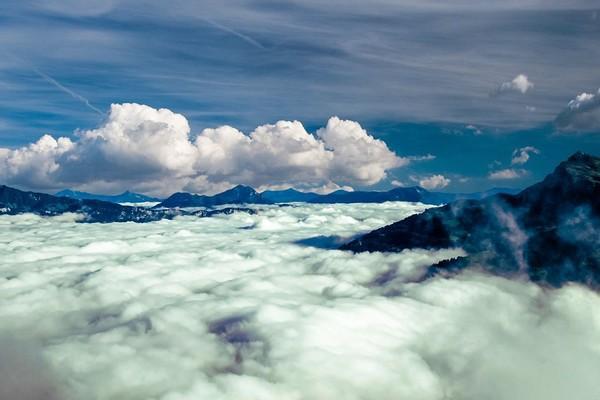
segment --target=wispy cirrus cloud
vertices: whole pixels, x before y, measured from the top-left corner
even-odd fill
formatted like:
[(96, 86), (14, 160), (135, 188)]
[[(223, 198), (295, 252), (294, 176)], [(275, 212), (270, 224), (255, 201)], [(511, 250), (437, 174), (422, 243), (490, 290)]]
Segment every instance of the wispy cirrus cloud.
[(218, 29), (235, 36), (250, 44), (251, 45), (260, 49), (266, 49), (263, 45), (256, 40), (249, 36), (229, 27), (222, 24), (209, 19), (204, 18), (203, 20), (207, 23), (213, 26)]
[[(379, 1), (375, 3), (330, 1), (282, 2), (232, 0), (228, 3), (179, 0), (175, 8), (159, 2), (116, 0), (108, 2), (49, 1), (37, 7), (30, 2), (8, 2), (0, 34), (1, 47), (22, 57), (68, 89), (86, 98), (92, 106), (101, 110), (114, 102), (158, 103), (185, 112), (194, 126), (212, 126), (225, 122), (224, 113), (235, 113), (232, 122), (246, 131), (266, 121), (274, 121), (291, 116), (313, 124), (335, 114), (354, 120), (436, 121), (472, 125), (485, 132), (535, 126), (553, 118), (572, 94), (570, 88), (597, 85), (594, 69), (600, 62), (600, 51), (595, 44), (599, 28), (592, 18), (589, 2), (578, 0), (570, 3), (568, 12), (561, 2), (462, 2)], [(0, 80), (17, 87), (0, 102), (0, 117), (19, 115), (9, 109), (29, 113), (36, 124), (52, 127), (47, 121), (63, 120), (68, 127), (87, 127), (95, 123), (95, 116), (74, 113), (76, 105), (61, 106), (61, 91), (47, 94), (44, 102), (39, 101), (44, 82), (30, 79), (18, 66), (0, 60)], [(490, 102), (487, 96), (491, 85), (505, 80), (509, 89), (528, 96), (503, 96)], [(536, 90), (530, 90), (531, 79), (515, 79), (515, 66), (535, 78)], [(468, 15), (458, 28), (453, 22), (462, 15)], [(555, 75), (563, 77), (560, 85), (552, 84)], [(563, 59), (577, 59), (578, 63), (564, 63)], [(528, 112), (525, 106), (536, 107), (536, 113)]]

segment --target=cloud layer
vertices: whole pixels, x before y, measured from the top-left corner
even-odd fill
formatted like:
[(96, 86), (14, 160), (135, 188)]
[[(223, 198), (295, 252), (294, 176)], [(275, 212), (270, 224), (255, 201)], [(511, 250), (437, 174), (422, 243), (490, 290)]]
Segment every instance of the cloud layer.
[[(460, 250), (410, 251), (397, 254), (352, 254), (305, 245), (320, 246), (422, 211), (426, 207), (402, 203), (367, 205), (311, 205), (299, 207), (265, 207), (256, 215), (239, 214), (205, 219), (182, 219), (146, 224), (76, 224), (64, 217), (45, 219), (29, 215), (0, 217), (0, 334), (19, 337), (25, 342), (17, 347), (11, 340), (0, 341), (0, 355), (10, 355), (10, 365), (0, 356), (0, 377), (0, 394), (13, 370), (36, 380), (11, 379), (11, 400), (48, 399), (132, 399), (296, 400), (489, 399), (563, 400), (576, 394), (578, 400), (597, 400), (600, 396), (597, 373), (600, 367), (599, 294), (576, 285), (550, 291), (523, 281), (512, 281), (471, 272), (449, 279), (439, 277), (422, 282), (415, 281), (429, 263), (460, 254)], [(37, 341), (41, 347), (26, 344)]]
[(199, 192), (215, 192), (236, 184), (246, 184), (258, 188), (291, 186), (302, 189), (331, 190), (343, 185), (372, 185), (384, 179), (388, 170), (408, 164), (409, 159), (398, 157), (384, 142), (369, 135), (358, 123), (333, 117), (313, 135), (307, 132), (299, 121), (282, 121), (257, 127), (249, 136), (230, 126), (203, 130), (194, 140), (190, 136), (190, 128), (186, 118), (167, 109), (157, 109), (137, 104), (113, 104), (106, 121), (97, 129), (78, 132), (76, 141), (63, 137), (56, 139), (48, 134), (28, 146), (12, 150), (0, 148), (0, 179), (8, 183), (35, 189), (53, 189), (73, 187), (102, 192), (114, 192), (130, 188), (144, 192), (163, 195), (182, 189)]

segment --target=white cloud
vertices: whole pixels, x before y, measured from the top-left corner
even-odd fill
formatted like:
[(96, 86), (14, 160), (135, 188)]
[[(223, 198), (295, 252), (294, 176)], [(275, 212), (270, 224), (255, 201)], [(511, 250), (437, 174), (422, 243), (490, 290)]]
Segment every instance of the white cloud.
[(3, 149), (0, 153), (0, 177), (8, 180), (8, 182), (23, 182), (27, 185), (32, 187), (47, 188), (52, 186), (47, 177), (60, 169), (58, 159), (64, 154), (74, 150), (75, 145), (70, 139), (62, 137), (57, 140), (49, 135), (44, 135), (38, 141), (27, 146), (16, 150)]
[(332, 116), (328, 121), (327, 125), (316, 132), (317, 137), (322, 140), (325, 147), (333, 152), (334, 156), (331, 165), (332, 180), (346, 182), (360, 182), (364, 184), (373, 184), (386, 177), (386, 170), (408, 164), (409, 160), (405, 158), (400, 158), (390, 151), (385, 143), (369, 135), (357, 122), (340, 119)]
[(511, 162), (512, 165), (521, 165), (526, 163), (529, 159), (531, 154), (539, 154), (540, 152), (538, 149), (532, 146), (526, 146), (526, 147), (515, 149), (513, 152)]
[(349, 237), (425, 210), (426, 206), (401, 203), (364, 205), (310, 205), (295, 207), (265, 207), (256, 215), (239, 214), (203, 219), (180, 219), (147, 224), (75, 224), (65, 219), (44, 219), (30, 215), (0, 216), (0, 243), (19, 243), (15, 246), (0, 246), (1, 273), (0, 286), (0, 335), (20, 337), (24, 344), (0, 341), (0, 393), (13, 400), (50, 399), (163, 399), (266, 400), (331, 399), (366, 400), (517, 399), (540, 400), (597, 400), (600, 396), (599, 382), (600, 295), (578, 284), (554, 290), (468, 271), (453, 278), (439, 277), (415, 283), (427, 264), (462, 253), (457, 250), (354, 254), (295, 244), (299, 239), (316, 238), (313, 244), (336, 235)]
[(503, 92), (512, 91), (517, 91), (524, 94), (529, 90), (533, 88), (534, 86), (533, 82), (530, 81), (527, 76), (523, 74), (520, 74), (510, 81), (504, 82), (498, 87), (497, 92), (498, 94)]
[(398, 180), (393, 180), (390, 182), (392, 186), (397, 187), (403, 187), (407, 185), (403, 182)]
[(474, 125), (470, 124), (465, 127), (466, 129), (471, 131), (476, 135), (480, 135), (483, 133), (481, 129)]
[(490, 172), (487, 178), (494, 180), (508, 180), (521, 178), (527, 174), (527, 171), (523, 169), (508, 168)]
[(565, 110), (560, 113), (555, 120), (555, 123), (558, 128), (565, 131), (600, 132), (600, 88), (596, 94), (582, 92), (569, 102)]
[(127, 189), (162, 195), (181, 190), (204, 192), (220, 191), (235, 184), (246, 184), (257, 187), (288, 185), (301, 189), (312, 189), (358, 185), (371, 185), (385, 178), (388, 170), (405, 165), (411, 160), (399, 157), (383, 142), (369, 135), (358, 123), (333, 117), (312, 136), (299, 121), (283, 121), (257, 127), (249, 136), (228, 125), (204, 130), (192, 142), (188, 122), (185, 117), (166, 109), (157, 109), (137, 104), (114, 104), (106, 121), (97, 129), (80, 132), (76, 141), (65, 138), (55, 139), (47, 135), (34, 144), (15, 150), (3, 149), (0, 153), (0, 178), (9, 183), (35, 189), (72, 187), (103, 192), (114, 192)]
[(444, 188), (450, 184), (451, 180), (440, 174), (436, 174), (428, 177), (420, 178), (411, 177), (414, 181), (418, 182), (420, 186), (428, 190)]
[(587, 104), (588, 104), (594, 100), (596, 95), (595, 94), (585, 93), (585, 92), (576, 96), (576, 98), (572, 100), (568, 103), (568, 107), (572, 109), (578, 109), (583, 107)]
[(405, 157), (410, 161), (428, 161), (436, 159), (436, 156), (431, 154), (425, 154), (427, 155), (415, 156), (411, 156)]

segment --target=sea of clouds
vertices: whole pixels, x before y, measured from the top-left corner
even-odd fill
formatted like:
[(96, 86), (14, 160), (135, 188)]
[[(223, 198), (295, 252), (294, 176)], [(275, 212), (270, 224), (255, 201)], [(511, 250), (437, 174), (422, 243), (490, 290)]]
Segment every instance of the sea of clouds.
[(545, 289), (525, 281), (511, 280), (470, 271), (454, 277), (420, 280), (424, 268), (432, 262), (461, 254), (461, 249), (407, 251), (397, 254), (353, 254), (332, 249), (343, 240), (425, 209), (423, 204), (397, 203), (380, 204), (263, 206), (255, 216), (243, 213), (200, 219), (188, 217), (146, 224), (77, 224), (72, 215), (46, 219), (32, 215), (0, 216), (0, 399), (26, 400), (115, 399), (308, 400), (335, 399), (394, 400), (600, 399), (600, 296), (589, 289), (574, 284), (557, 290)]

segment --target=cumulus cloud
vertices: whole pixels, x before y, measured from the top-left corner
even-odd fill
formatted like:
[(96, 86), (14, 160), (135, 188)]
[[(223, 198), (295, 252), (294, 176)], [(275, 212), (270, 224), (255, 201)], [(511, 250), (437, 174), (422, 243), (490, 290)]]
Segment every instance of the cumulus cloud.
[[(597, 375), (600, 366), (598, 294), (577, 284), (552, 291), (529, 283), (467, 272), (450, 279), (440, 277), (419, 281), (428, 264), (461, 254), (460, 250), (354, 254), (299, 244), (302, 239), (334, 236), (349, 237), (425, 210), (426, 206), (403, 203), (347, 205), (308, 205), (296, 207), (262, 207), (257, 215), (238, 214), (200, 220), (184, 218), (148, 224), (76, 224), (65, 219), (43, 219), (32, 215), (0, 216), (0, 244), (19, 242), (19, 246), (0, 246), (2, 277), (0, 284), (0, 331), (39, 340), (42, 349), (18, 350), (21, 368), (0, 358), (0, 382), (22, 370), (17, 383), (27, 376), (33, 397), (15, 397), (19, 400), (36, 399), (35, 387), (48, 391), (45, 399), (56, 399), (54, 388), (62, 388), (76, 399), (209, 399), (222, 400), (317, 399), (382, 400), (503, 399), (560, 400), (576, 396), (578, 400), (597, 400), (600, 396)], [(13, 344), (0, 341), (0, 355), (13, 354)]]
[(555, 123), (558, 128), (565, 131), (574, 131), (589, 132), (591, 131), (600, 132), (600, 89), (595, 93), (581, 93), (569, 102), (565, 110), (560, 113), (555, 120)]
[(412, 180), (416, 182), (422, 187), (429, 190), (436, 189), (440, 189), (445, 187), (450, 184), (451, 180), (440, 174), (436, 174), (434, 175), (422, 178), (411, 177)]
[(531, 154), (539, 154), (540, 152), (538, 149), (532, 146), (524, 146), (526, 147), (519, 148), (514, 150), (512, 155), (511, 164), (514, 165), (521, 165), (527, 163), (530, 158)]
[(527, 171), (523, 169), (508, 168), (504, 169), (493, 171), (488, 174), (488, 178), (494, 180), (508, 180), (521, 178), (527, 174)]
[(523, 94), (534, 87), (534, 84), (528, 79), (527, 75), (519, 74), (514, 78), (510, 81), (507, 81), (500, 84), (494, 93), (496, 95), (506, 92), (513, 91), (519, 92)]
[(72, 187), (103, 192), (133, 189), (149, 193), (164, 195), (181, 189), (200, 192), (213, 192), (222, 190), (235, 184), (246, 184), (254, 187), (291, 186), (301, 189), (338, 188), (347, 185), (371, 185), (384, 179), (390, 169), (406, 165), (411, 160), (397, 156), (383, 141), (368, 134), (358, 123), (333, 117), (312, 136), (299, 121), (285, 121), (259, 126), (249, 136), (230, 126), (203, 130), (193, 141), (190, 137), (190, 128), (186, 118), (167, 109), (157, 109), (137, 104), (113, 104), (105, 122), (97, 129), (79, 132), (75, 140), (63, 137), (55, 139), (47, 134), (31, 145), (14, 150), (2, 149), (0, 153), (0, 180), (32, 189), (44, 189)]

